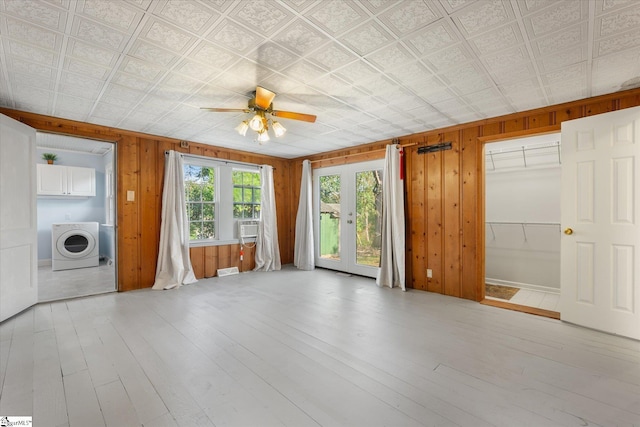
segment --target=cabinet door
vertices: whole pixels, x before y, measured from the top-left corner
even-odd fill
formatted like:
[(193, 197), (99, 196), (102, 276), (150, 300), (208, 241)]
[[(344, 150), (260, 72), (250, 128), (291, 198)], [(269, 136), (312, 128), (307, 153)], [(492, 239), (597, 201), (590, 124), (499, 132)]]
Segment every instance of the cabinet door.
[(95, 179), (95, 170), (91, 168), (75, 167), (68, 166), (67, 169), (67, 194), (78, 196), (95, 196), (96, 192)]
[(67, 174), (65, 166), (60, 166), (44, 164), (37, 164), (37, 195), (64, 195), (67, 191)]

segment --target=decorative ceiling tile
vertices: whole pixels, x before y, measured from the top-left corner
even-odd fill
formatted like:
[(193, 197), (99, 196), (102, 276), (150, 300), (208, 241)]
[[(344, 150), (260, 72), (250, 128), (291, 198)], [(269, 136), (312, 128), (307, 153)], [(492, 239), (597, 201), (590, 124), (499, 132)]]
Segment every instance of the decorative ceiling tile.
[(270, 68), (275, 70), (284, 68), (299, 58), (299, 57), (273, 43), (268, 42), (258, 46), (256, 51), (246, 57), (255, 61), (263, 67)]
[(491, 71), (491, 78), (496, 84), (501, 85), (512, 84), (510, 83), (516, 82), (521, 79), (535, 78), (536, 72), (531, 62), (526, 62), (515, 65), (508, 68), (504, 68), (500, 70)]
[(587, 25), (585, 23), (567, 27), (564, 31), (557, 32), (548, 36), (534, 40), (531, 44), (534, 51), (537, 55), (544, 56), (566, 50), (570, 47), (582, 44), (587, 40)]
[(566, 84), (569, 82), (579, 82), (583, 86), (586, 81), (587, 71), (586, 73), (587, 66), (586, 61), (581, 63), (576, 64), (560, 69), (554, 71), (542, 76), (547, 85), (557, 85), (563, 82)]
[(303, 54), (317, 48), (328, 40), (328, 38), (318, 31), (314, 29), (308, 24), (300, 20), (297, 20), (274, 36), (272, 39), (279, 44), (298, 54)]
[(283, 27), (285, 23), (289, 21), (291, 14), (283, 7), (274, 2), (263, 0), (241, 1), (237, 8), (228, 15), (248, 27), (254, 29), (259, 33), (263, 35), (268, 36), (278, 29)]
[(94, 104), (92, 101), (74, 96), (63, 95), (56, 98), (56, 109), (63, 109), (68, 111), (72, 111), (76, 113), (81, 113), (88, 114), (92, 108)]
[(117, 54), (111, 51), (97, 47), (97, 46), (88, 44), (76, 39), (70, 39), (67, 48), (67, 56), (72, 58), (79, 59), (95, 64), (106, 66), (113, 65), (118, 56)]
[(466, 64), (459, 67), (448, 70), (445, 74), (440, 74), (441, 79), (448, 81), (462, 94), (470, 93), (492, 86), (481, 70), (474, 64)]
[(300, 12), (302, 11), (311, 5), (314, 4), (314, 0), (287, 0), (287, 5), (291, 7), (297, 11)]
[(442, 0), (441, 3), (449, 13), (453, 12), (473, 3), (476, 0)]
[(536, 38), (554, 31), (560, 30), (572, 25), (580, 22), (587, 18), (588, 14), (588, 3), (581, 0), (566, 0), (562, 2), (554, 2), (551, 7), (546, 8), (526, 18), (524, 22), (531, 38)]
[(111, 81), (116, 84), (139, 90), (143, 92), (147, 90), (151, 87), (151, 83), (148, 81), (138, 77), (122, 72), (117, 72)]
[(385, 44), (386, 44), (393, 40), (393, 37), (379, 25), (375, 23), (368, 23), (357, 28), (343, 36), (342, 40), (359, 54), (363, 56), (368, 54)]
[(527, 15), (552, 5), (558, 1), (556, 0), (518, 0), (518, 2), (522, 15)]
[(410, 47), (411, 47), (420, 55), (426, 55), (436, 51), (440, 50), (458, 42), (458, 38), (450, 27), (445, 21), (440, 21), (421, 31), (407, 37), (406, 40)]
[(115, 105), (103, 103), (102, 102), (97, 104), (92, 113), (92, 118), (104, 118), (115, 121), (117, 122), (123, 118), (125, 114), (124, 110)]
[(142, 92), (125, 87), (113, 84), (111, 84), (106, 89), (100, 101), (117, 105), (121, 105), (126, 108), (130, 108), (138, 102), (144, 95)]
[(202, 64), (191, 60), (185, 59), (173, 69), (175, 72), (200, 81), (205, 82), (209, 81), (211, 78), (220, 73), (220, 70)]
[[(602, 16), (596, 22), (596, 28), (599, 29), (599, 36), (604, 37), (623, 31), (633, 29), (637, 30), (640, 26), (640, 8), (636, 7), (631, 7)], [(637, 6), (637, 2), (636, 4), (633, 6)]]
[(139, 60), (135, 58), (125, 58), (120, 66), (120, 70), (124, 72), (148, 81), (154, 81), (164, 73), (164, 69), (148, 62)]
[(221, 24), (215, 27), (214, 31), (207, 36), (207, 39), (211, 40), (228, 49), (239, 54), (243, 54), (261, 44), (264, 42), (264, 38), (257, 35), (247, 29), (229, 20), (224, 20)]
[(133, 31), (140, 21), (143, 13), (120, 2), (106, 2), (103, 0), (86, 0), (77, 3), (76, 10), (78, 14), (90, 17), (109, 26), (123, 30), (127, 32)]
[(197, 33), (201, 31), (208, 25), (209, 25), (221, 15), (216, 13), (200, 4), (193, 1), (181, 0), (169, 0), (164, 3), (160, 9), (154, 13), (165, 18), (170, 22), (180, 27)]
[(636, 4), (638, 2), (635, 0), (601, 0), (596, 3), (596, 16), (602, 15), (602, 14), (611, 12), (618, 9)]
[(471, 56), (462, 44), (459, 44), (440, 51), (434, 54), (426, 56), (424, 59), (430, 63), (436, 71), (441, 71), (449, 68), (458, 66), (470, 60)]
[(218, 69), (224, 69), (233, 63), (238, 60), (238, 56), (224, 49), (219, 47), (212, 43), (203, 40), (192, 51), (189, 56), (191, 58)]
[(477, 36), (469, 40), (471, 45), (475, 48), (480, 55), (484, 55), (488, 54), (512, 47), (517, 44), (522, 43), (522, 36), (517, 24), (511, 24), (500, 27), (493, 31), (490, 31)]
[(454, 21), (459, 22), (459, 28), (468, 35), (472, 36), (474, 35), (507, 23), (512, 19), (512, 11), (509, 3), (498, 0), (485, 0), (487, 1), (477, 2), (470, 5), (457, 12), (453, 15)]
[(38, 0), (4, 0), (5, 12), (15, 16), (23, 18), (29, 22), (35, 23), (55, 30), (63, 30), (66, 24), (66, 19), (67, 15), (65, 11), (54, 6)]
[(406, 49), (399, 43), (396, 43), (367, 56), (365, 59), (376, 65), (382, 70), (386, 70), (397, 67), (401, 65), (416, 61), (416, 58)]
[(9, 38), (21, 41), (21, 42), (31, 44), (44, 49), (53, 50), (60, 49), (62, 42), (62, 35), (58, 33), (33, 25), (27, 23), (7, 16), (6, 18), (6, 32), (3, 32), (3, 35)]
[(403, 84), (408, 85), (413, 85), (413, 83), (432, 77), (432, 73), (421, 64), (417, 62), (412, 62), (401, 66), (396, 69), (390, 70), (387, 74), (392, 77), (396, 80)]
[(529, 62), (530, 60), (527, 48), (523, 46), (519, 46), (514, 48), (503, 50), (497, 53), (485, 56), (483, 60), (484, 63), (491, 73), (492, 72), (503, 70), (508, 70), (515, 66), (524, 62)]
[(160, 66), (168, 67), (179, 58), (175, 54), (151, 44), (140, 40), (137, 40), (128, 52), (128, 56), (132, 56), (154, 64)]
[(333, 35), (344, 32), (352, 28), (367, 19), (366, 13), (362, 10), (353, 2), (337, 1), (330, 1), (326, 2), (319, 2), (318, 6), (311, 10), (306, 16), (311, 20)]
[(187, 33), (159, 20), (150, 20), (149, 22), (141, 32), (140, 37), (147, 39), (149, 41), (167, 49), (177, 52), (182, 52), (192, 43), (192, 37)]
[(308, 55), (306, 59), (329, 70), (334, 70), (343, 66), (344, 65), (357, 59), (357, 56), (336, 43), (332, 43), (323, 47)]
[(302, 82), (307, 83), (319, 77), (326, 73), (316, 66), (308, 62), (303, 60), (291, 66), (283, 71), (284, 74), (289, 76)]
[[(65, 83), (66, 84), (61, 84), (58, 88), (61, 92), (67, 95), (75, 97), (82, 98), (89, 100), (93, 103), (93, 100), (97, 98), (100, 93), (102, 86), (95, 88), (84, 88), (78, 85)], [(69, 74), (68, 72), (64, 74)]]
[(152, 0), (125, 0), (123, 1), (132, 5), (140, 8), (144, 10), (148, 10), (152, 2)]
[(22, 59), (17, 57), (13, 57), (8, 63), (9, 70), (15, 73), (26, 74), (37, 76), (47, 79), (51, 78), (55, 75), (52, 67), (46, 66), (28, 61)]
[(88, 77), (100, 80), (104, 80), (109, 72), (109, 68), (104, 67), (77, 59), (66, 57), (64, 63), (64, 69), (73, 73), (84, 75)]
[(14, 40), (8, 40), (9, 48), (9, 53), (14, 56), (26, 59), (26, 60), (51, 67), (55, 66), (57, 61), (57, 55), (51, 51), (24, 44)]
[(81, 40), (106, 48), (118, 51), (121, 51), (126, 45), (128, 41), (126, 34), (108, 27), (98, 24), (90, 20), (75, 16), (71, 34)]
[(55, 82), (50, 79), (45, 79), (38, 77), (30, 75), (20, 74), (11, 74), (10, 78), (13, 85), (29, 86), (49, 90), (53, 90), (55, 87)]
[(430, 2), (414, 1), (404, 1), (399, 3), (380, 15), (379, 19), (387, 25), (397, 35), (404, 35), (424, 27), (442, 17), (435, 9)]
[(360, 4), (366, 9), (373, 13), (377, 13), (398, 3), (403, 0), (359, 0)]
[(605, 39), (596, 41), (596, 45), (594, 55), (596, 57), (607, 55), (640, 46), (640, 32), (633, 30)]
[(587, 52), (586, 46), (574, 46), (574, 47), (562, 52), (556, 54), (543, 57), (538, 60), (539, 67), (541, 72), (547, 72), (576, 63), (587, 60)]
[(103, 81), (94, 79), (86, 76), (66, 72), (62, 73), (60, 81), (62, 84), (75, 85), (83, 90), (97, 90), (101, 89), (103, 85)]

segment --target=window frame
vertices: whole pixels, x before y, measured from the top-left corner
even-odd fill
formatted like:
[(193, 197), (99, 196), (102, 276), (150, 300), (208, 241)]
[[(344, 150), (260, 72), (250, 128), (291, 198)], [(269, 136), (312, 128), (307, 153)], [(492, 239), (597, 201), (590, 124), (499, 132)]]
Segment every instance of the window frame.
[[(206, 204), (213, 204), (213, 213), (214, 217), (213, 221), (207, 221), (209, 222), (213, 222), (214, 232), (214, 238), (200, 239), (190, 239), (189, 242), (194, 243), (210, 242), (219, 240), (219, 221), (218, 217), (219, 207), (219, 173), (218, 166), (207, 164), (199, 159), (185, 157), (183, 159), (183, 163), (184, 167), (188, 166), (195, 166), (213, 169), (214, 175), (214, 197), (212, 202), (206, 202)], [(188, 204), (194, 202), (187, 199), (186, 194), (186, 180), (185, 183), (185, 205), (187, 216), (189, 215)], [(189, 236), (190, 234), (190, 225), (192, 221), (188, 218), (189, 228)], [(183, 169), (183, 180), (184, 178), (184, 168)], [(201, 199), (200, 203), (203, 203)]]
[[(215, 238), (211, 239), (207, 239), (189, 240), (189, 245), (193, 247), (204, 246), (214, 246), (239, 243), (238, 221), (252, 220), (249, 218), (234, 218), (233, 205), (233, 191), (234, 187), (233, 182), (233, 170), (237, 171), (256, 172), (260, 174), (261, 165), (230, 161), (226, 161), (214, 158), (207, 158), (202, 156), (183, 154), (183, 161), (184, 165), (193, 165), (212, 168), (215, 170), (215, 195), (214, 222)], [(186, 199), (186, 187), (185, 190), (185, 209), (188, 202)], [(245, 238), (245, 242), (255, 240), (250, 238)], [(257, 221), (260, 219), (253, 219)]]
[[(255, 189), (262, 191), (261, 186), (262, 188), (261, 181), (260, 170), (251, 169), (244, 167), (234, 167), (231, 174), (232, 176), (232, 192), (235, 197), (235, 189), (240, 188), (243, 194), (242, 199), (244, 199), (244, 189), (252, 189), (252, 196), (254, 196)], [(261, 204), (260, 199), (257, 203), (255, 202), (251, 202), (247, 203), (243, 201), (238, 203), (233, 199), (233, 213), (235, 221), (243, 221), (250, 220), (259, 221), (261, 218), (261, 212), (259, 208)], [(259, 185), (257, 187), (252, 185), (250, 186), (245, 186), (244, 183), (238, 187), (233, 181), (233, 175), (235, 172), (246, 173), (252, 173), (257, 174), (260, 181)], [(258, 216), (244, 217), (235, 217), (235, 209), (236, 205), (247, 206), (245, 205), (250, 205), (253, 207), (257, 205)], [(256, 210), (252, 208), (252, 213)], [(261, 192), (260, 195), (261, 198)]]

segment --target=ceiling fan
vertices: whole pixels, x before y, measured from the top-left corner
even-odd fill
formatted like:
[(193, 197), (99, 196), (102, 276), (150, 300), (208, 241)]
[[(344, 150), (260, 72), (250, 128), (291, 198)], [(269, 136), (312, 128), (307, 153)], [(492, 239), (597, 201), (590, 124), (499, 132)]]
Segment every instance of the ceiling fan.
[(258, 85), (254, 93), (254, 97), (249, 100), (247, 108), (236, 109), (228, 108), (212, 108), (202, 107), (204, 110), (216, 112), (233, 112), (254, 113), (254, 116), (249, 120), (244, 120), (235, 129), (244, 137), (249, 127), (258, 134), (256, 140), (262, 144), (270, 139), (267, 132), (270, 123), (276, 137), (280, 137), (286, 132), (286, 128), (270, 116), (281, 118), (304, 121), (313, 123), (316, 119), (315, 115), (286, 111), (274, 110), (272, 102), (276, 95), (275, 93)]

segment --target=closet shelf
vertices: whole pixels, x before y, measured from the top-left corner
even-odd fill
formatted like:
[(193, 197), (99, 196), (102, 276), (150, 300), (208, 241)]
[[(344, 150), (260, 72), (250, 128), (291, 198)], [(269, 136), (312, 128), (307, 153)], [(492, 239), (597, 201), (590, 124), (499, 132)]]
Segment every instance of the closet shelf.
[(493, 226), (496, 225), (511, 225), (520, 226), (522, 230), (525, 242), (527, 240), (527, 234), (526, 227), (531, 226), (544, 226), (557, 227), (559, 233), (561, 230), (561, 224), (558, 222), (523, 222), (501, 221), (486, 221), (485, 224), (489, 225), (490, 229), (492, 233), (492, 240), (496, 240), (495, 232)]
[[(557, 158), (557, 164), (561, 164), (561, 160), (560, 141), (553, 142), (555, 143), (533, 146), (523, 146), (519, 148), (513, 149), (495, 151), (491, 150), (487, 151), (485, 158), (490, 160), (493, 172), (496, 170), (496, 160), (504, 160), (505, 155), (521, 155), (522, 162), (524, 167), (532, 166), (532, 162), (527, 160), (527, 152), (531, 156), (532, 152), (536, 152), (536, 155), (543, 156), (549, 156), (553, 155), (554, 160), (551, 162), (555, 164)], [(501, 155), (504, 158), (500, 159)], [(542, 150), (547, 150), (546, 152)]]

